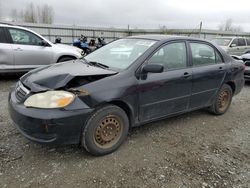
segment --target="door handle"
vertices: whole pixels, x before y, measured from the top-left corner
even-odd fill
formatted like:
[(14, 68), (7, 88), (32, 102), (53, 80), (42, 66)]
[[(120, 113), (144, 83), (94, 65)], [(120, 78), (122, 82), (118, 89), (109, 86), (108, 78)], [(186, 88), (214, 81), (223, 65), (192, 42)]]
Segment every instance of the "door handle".
[(23, 49), (19, 48), (17, 48), (13, 50), (17, 51), (23, 51)]
[(223, 72), (224, 70), (224, 68), (223, 67), (219, 67), (218, 73), (219, 72)]
[(183, 76), (184, 78), (188, 78), (192, 75), (190, 73), (186, 72), (185, 72)]

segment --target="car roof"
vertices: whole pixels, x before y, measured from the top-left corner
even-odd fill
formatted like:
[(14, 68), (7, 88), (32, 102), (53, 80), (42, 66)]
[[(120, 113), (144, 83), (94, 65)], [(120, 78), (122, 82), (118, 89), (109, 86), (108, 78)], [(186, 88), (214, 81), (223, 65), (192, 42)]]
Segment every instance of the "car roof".
[(4, 27), (15, 28), (21, 29), (29, 31), (31, 31), (31, 30), (24, 27), (19, 26), (11, 24), (7, 24), (3, 23), (0, 22), (0, 27)]
[(168, 35), (162, 35), (158, 34), (160, 35), (154, 35), (150, 34), (146, 35), (148, 34), (144, 35), (140, 35), (130, 36), (127, 38), (132, 38), (143, 39), (158, 40), (162, 40), (171, 38), (172, 37), (174, 36)]
[(217, 39), (229, 39), (242, 38), (246, 38), (244, 37), (236, 36), (238, 37), (234, 36), (224, 36), (222, 37), (214, 37)]
[(146, 39), (160, 41), (165, 41), (178, 39), (187, 40), (191, 40), (202, 41), (207, 42), (209, 41), (197, 38), (190, 37), (184, 36), (168, 35), (159, 34), (157, 35), (138, 35), (126, 37), (129, 38), (142, 39)]
[(46, 41), (51, 45), (53, 45), (53, 43), (47, 39), (45, 38), (41, 35), (30, 29), (23, 27), (12, 24), (10, 24), (6, 23), (8, 24), (0, 22), (0, 27), (12, 28), (21, 29), (32, 33), (40, 37), (44, 40)]

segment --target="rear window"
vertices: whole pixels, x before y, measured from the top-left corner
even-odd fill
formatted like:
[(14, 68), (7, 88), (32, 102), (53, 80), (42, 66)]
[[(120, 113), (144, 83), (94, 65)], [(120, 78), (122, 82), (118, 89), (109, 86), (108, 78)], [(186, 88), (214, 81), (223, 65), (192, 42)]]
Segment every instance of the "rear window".
[(193, 66), (202, 66), (211, 64), (215, 64), (219, 61), (223, 61), (220, 59), (216, 59), (216, 55), (214, 49), (210, 46), (206, 44), (200, 43), (190, 43), (191, 50), (192, 54), (192, 58)]
[(212, 39), (212, 43), (213, 42), (220, 46), (228, 46), (232, 39), (230, 38), (214, 38), (216, 39)]
[(7, 43), (6, 36), (5, 38), (4, 28), (0, 27), (0, 43)]
[(246, 42), (244, 38), (239, 38), (238, 41), (238, 45), (241, 46), (246, 46)]

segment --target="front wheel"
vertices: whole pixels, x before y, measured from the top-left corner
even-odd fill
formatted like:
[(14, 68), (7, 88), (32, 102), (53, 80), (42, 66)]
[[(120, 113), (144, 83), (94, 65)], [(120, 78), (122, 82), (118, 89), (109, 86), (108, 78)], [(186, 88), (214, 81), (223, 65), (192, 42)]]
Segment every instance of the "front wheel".
[(230, 106), (232, 99), (233, 94), (232, 90), (230, 86), (226, 84), (224, 84), (220, 89), (215, 99), (213, 104), (209, 107), (209, 111), (214, 114), (217, 115), (221, 115), (225, 113), (228, 109)]
[(107, 154), (111, 153), (117, 149), (123, 142), (126, 138), (128, 133), (129, 127), (129, 122), (128, 118), (126, 114), (122, 109), (117, 106), (111, 105), (107, 105), (97, 110), (91, 115), (86, 124), (83, 130), (81, 142), (81, 145), (90, 153), (98, 156)]

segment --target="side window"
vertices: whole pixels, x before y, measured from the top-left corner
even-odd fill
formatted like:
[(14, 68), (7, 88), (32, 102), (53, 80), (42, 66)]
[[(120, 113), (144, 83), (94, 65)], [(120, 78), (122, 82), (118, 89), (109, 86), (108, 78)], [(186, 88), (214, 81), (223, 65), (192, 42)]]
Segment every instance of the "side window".
[(214, 64), (217, 62), (215, 53), (214, 49), (210, 46), (206, 44), (198, 43), (190, 43), (191, 50), (192, 54), (192, 58), (193, 66), (201, 66), (205, 65)]
[(24, 30), (16, 29), (11, 29), (13, 28), (9, 29), (9, 32), (13, 41), (14, 44), (31, 45), (39, 45), (41, 43), (42, 39), (30, 32)]
[(231, 46), (238, 46), (238, 39), (234, 39), (231, 44)]
[(0, 27), (0, 43), (7, 43), (6, 36), (5, 38), (4, 28)]
[(187, 61), (186, 46), (184, 42), (177, 42), (179, 43), (174, 43), (168, 44), (163, 47), (156, 52), (148, 61), (149, 64), (155, 64), (153, 63), (161, 64), (164, 66), (164, 70), (166, 71), (168, 70), (179, 69), (187, 67)]
[(223, 61), (220, 54), (216, 51), (216, 63), (223, 63)]
[(246, 46), (246, 42), (244, 38), (239, 38), (238, 41), (238, 45), (241, 46)]
[(250, 39), (246, 39), (248, 47), (249, 45), (250, 47)]

